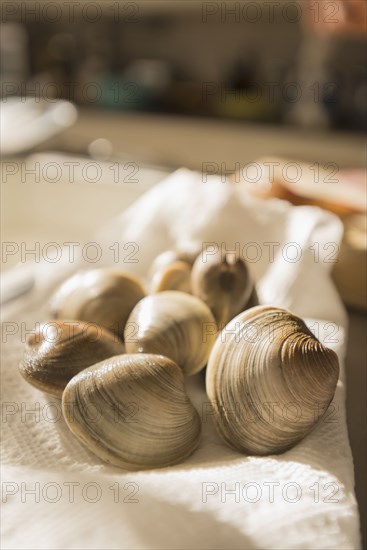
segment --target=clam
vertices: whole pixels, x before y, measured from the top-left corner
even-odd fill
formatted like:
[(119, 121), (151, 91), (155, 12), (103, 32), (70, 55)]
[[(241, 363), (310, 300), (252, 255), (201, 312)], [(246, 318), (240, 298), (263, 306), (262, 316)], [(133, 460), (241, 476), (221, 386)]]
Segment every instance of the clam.
[(166, 267), (173, 263), (178, 261), (182, 261), (188, 263), (191, 267), (200, 251), (196, 248), (184, 250), (179, 248), (167, 250), (158, 255), (155, 259), (150, 269), (150, 275), (153, 276), (156, 271), (158, 271), (164, 267)]
[(209, 358), (206, 375), (207, 393), (213, 408), (215, 424), (220, 434), (229, 445), (238, 450), (249, 454), (264, 455), (282, 452), (292, 447), (310, 432), (325, 412), (334, 396), (339, 373), (339, 365), (337, 355), (318, 341), (302, 320), (286, 310), (267, 306), (258, 306), (239, 314), (225, 328), (218, 337)]
[(176, 261), (169, 265), (163, 267), (155, 273), (152, 279), (150, 288), (151, 292), (160, 292), (166, 290), (177, 290), (182, 292), (191, 293), (191, 267), (187, 262), (181, 261)]
[(138, 301), (146, 295), (139, 279), (132, 275), (112, 269), (99, 268), (79, 272), (64, 282), (51, 299), (50, 307), (55, 318), (76, 319), (98, 324), (122, 337), (127, 318)]
[(166, 290), (176, 290), (191, 293), (191, 283), (190, 279), (192, 266), (198, 254), (198, 250), (187, 251), (175, 249), (164, 252), (157, 256), (150, 270), (151, 279), (150, 292), (160, 292)]
[(20, 372), (24, 379), (35, 387), (56, 397), (60, 397), (66, 385), (77, 373), (99, 361), (115, 355), (124, 353), (124, 345), (116, 336), (103, 328), (80, 321), (57, 320), (40, 325), (38, 329), (28, 337), (23, 358), (19, 366)]
[(185, 374), (191, 375), (201, 370), (206, 364), (217, 333), (217, 326), (210, 310), (206, 304), (196, 297), (177, 291), (165, 291), (145, 297), (135, 306), (127, 322), (125, 329), (125, 341), (127, 353), (150, 353), (161, 354), (171, 359), (181, 367)]
[(183, 460), (193, 452), (199, 443), (201, 428), (199, 415), (186, 394), (182, 371), (174, 362), (164, 356), (145, 354), (117, 356), (98, 363), (78, 374), (68, 384), (63, 394), (62, 401), (63, 414), (67, 424), (73, 433), (94, 453), (103, 460), (120, 467), (132, 470), (147, 469), (172, 465)]
[(254, 283), (244, 261), (234, 252), (225, 252), (219, 251), (210, 255), (205, 251), (197, 257), (192, 269), (191, 280), (192, 293), (202, 299), (210, 308), (219, 326), (223, 328), (234, 316), (243, 311), (258, 304), (258, 300)]

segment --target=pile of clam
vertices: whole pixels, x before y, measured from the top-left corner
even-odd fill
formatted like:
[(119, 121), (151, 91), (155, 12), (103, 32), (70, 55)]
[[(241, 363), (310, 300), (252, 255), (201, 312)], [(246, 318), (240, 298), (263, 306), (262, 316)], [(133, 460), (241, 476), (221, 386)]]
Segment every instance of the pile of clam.
[(182, 461), (196, 449), (200, 441), (201, 419), (186, 393), (184, 377), (194, 375), (206, 367), (206, 388), (218, 432), (227, 444), (242, 453), (263, 455), (282, 452), (292, 447), (313, 429), (333, 398), (339, 374), (338, 358), (333, 351), (324, 347), (312, 334), (302, 320), (284, 309), (259, 305), (255, 287), (245, 263), (233, 252), (209, 254), (204, 251), (198, 255), (169, 250), (159, 256), (152, 265), (149, 293), (138, 278), (115, 269), (97, 269), (82, 271), (65, 281), (53, 296), (50, 306), (55, 320), (42, 325), (29, 337), (20, 367), (21, 375), (36, 388), (61, 399), (64, 419), (73, 434), (102, 460), (123, 468), (134, 470), (168, 466)]

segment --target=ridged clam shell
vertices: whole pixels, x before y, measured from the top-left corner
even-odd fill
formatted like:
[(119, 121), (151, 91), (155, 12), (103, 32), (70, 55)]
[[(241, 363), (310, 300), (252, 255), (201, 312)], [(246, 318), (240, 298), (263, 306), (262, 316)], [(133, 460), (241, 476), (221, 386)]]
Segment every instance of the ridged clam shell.
[(63, 393), (62, 404), (63, 415), (70, 429), (89, 449), (103, 460), (120, 467), (133, 470), (145, 469), (168, 466), (181, 461), (190, 455), (198, 445), (201, 431), (200, 417), (186, 394), (182, 372), (176, 364), (167, 358), (159, 355), (139, 354), (117, 356), (95, 365), (80, 373), (71, 380)]
[(132, 312), (127, 322), (125, 330), (125, 341), (127, 353), (153, 353), (165, 355), (178, 364), (186, 374), (191, 375), (201, 370), (206, 364), (216, 336), (217, 328), (215, 321), (208, 306), (196, 297), (177, 291), (166, 291), (148, 296), (139, 302)]
[(145, 290), (137, 277), (114, 269), (98, 268), (79, 272), (64, 282), (51, 299), (50, 306), (55, 318), (76, 319), (97, 324), (123, 337), (123, 331), (128, 317), (137, 302), (145, 296)]
[(58, 320), (43, 324), (32, 334), (28, 337), (23, 359), (19, 366), (20, 372), (26, 381), (39, 389), (57, 397), (61, 397), (63, 391), (68, 382), (80, 371), (102, 360), (115, 355), (124, 353), (124, 345), (115, 335), (101, 327), (91, 326), (84, 322), (78, 321)]
[(290, 448), (308, 434), (325, 412), (334, 395), (339, 373), (339, 363), (335, 353), (320, 343), (313, 335), (302, 320), (284, 309), (264, 306), (258, 306), (244, 312), (233, 319), (219, 335), (209, 358), (206, 375), (207, 394), (213, 407), (215, 422), (219, 432), (227, 443), (238, 450), (246, 453), (263, 455), (282, 452)]

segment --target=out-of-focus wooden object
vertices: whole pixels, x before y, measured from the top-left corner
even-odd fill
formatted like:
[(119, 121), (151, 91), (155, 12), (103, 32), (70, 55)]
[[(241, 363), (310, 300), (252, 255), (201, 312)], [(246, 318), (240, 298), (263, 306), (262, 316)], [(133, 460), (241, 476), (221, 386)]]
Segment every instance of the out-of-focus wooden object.
[(367, 293), (366, 289), (367, 271), (367, 229), (366, 214), (367, 210), (366, 195), (366, 170), (339, 170), (337, 163), (306, 163), (293, 160), (273, 157), (275, 158), (262, 158), (244, 167), (240, 174), (236, 174), (232, 177), (232, 181), (247, 184), (247, 188), (250, 193), (264, 199), (275, 197), (289, 201), (296, 205), (310, 204), (332, 211), (342, 219), (344, 226), (344, 235), (338, 259), (333, 271), (333, 277), (340, 293), (347, 306), (367, 310)]
[(354, 308), (367, 310), (367, 229), (366, 216), (354, 214), (344, 218), (344, 235), (338, 260), (333, 271), (333, 277), (337, 287), (345, 303), (349, 306)]

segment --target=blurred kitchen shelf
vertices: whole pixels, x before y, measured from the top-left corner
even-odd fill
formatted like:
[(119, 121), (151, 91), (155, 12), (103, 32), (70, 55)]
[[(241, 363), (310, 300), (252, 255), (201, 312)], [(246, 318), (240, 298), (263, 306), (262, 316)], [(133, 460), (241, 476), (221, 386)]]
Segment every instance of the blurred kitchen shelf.
[[(119, 0), (120, 9), (128, 8), (131, 9), (131, 4), (144, 8), (145, 13), (158, 13), (162, 12), (175, 13), (178, 11), (186, 11), (198, 8), (202, 9), (202, 4), (209, 4), (203, 0), (123, 0)], [(116, 7), (108, 0), (100, 0), (94, 4), (105, 5), (110, 11), (112, 15)], [(81, 10), (86, 5), (91, 4), (90, 0), (81, 0), (75, 2), (74, 11)], [(49, 0), (37, 0), (37, 2), (32, 0), (27, 0), (28, 8), (30, 12), (32, 4), (40, 4), (40, 5), (49, 3)], [(18, 5), (24, 4), (24, 0), (13, 0), (11, 4)], [(278, 4), (285, 4), (290, 0), (278, 0)], [(239, 0), (239, 4), (243, 3), (247, 0)], [(228, 6), (228, 10), (230, 11), (230, 6)]]

